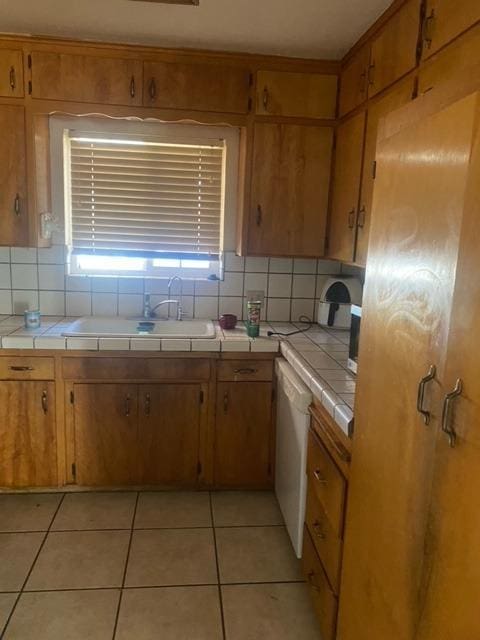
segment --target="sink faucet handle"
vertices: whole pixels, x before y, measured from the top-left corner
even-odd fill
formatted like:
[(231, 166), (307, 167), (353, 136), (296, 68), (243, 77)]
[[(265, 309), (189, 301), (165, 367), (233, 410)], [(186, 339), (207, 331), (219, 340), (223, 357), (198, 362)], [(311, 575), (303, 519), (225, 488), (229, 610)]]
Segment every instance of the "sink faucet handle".
[(150, 318), (152, 315), (152, 310), (151, 306), (150, 293), (145, 293), (144, 295), (143, 310), (143, 317), (146, 318)]
[(178, 321), (182, 321), (183, 317), (183, 309), (180, 303), (178, 303), (177, 306), (177, 319)]

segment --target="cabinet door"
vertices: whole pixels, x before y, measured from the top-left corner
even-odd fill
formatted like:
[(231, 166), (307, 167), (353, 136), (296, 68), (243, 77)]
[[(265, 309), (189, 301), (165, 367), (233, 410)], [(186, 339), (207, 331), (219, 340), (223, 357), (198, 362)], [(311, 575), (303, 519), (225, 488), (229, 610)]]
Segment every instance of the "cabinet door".
[(413, 69), (416, 65), (418, 40), (419, 36), (420, 10), (421, 0), (408, 0), (388, 22), (384, 28), (372, 43), (371, 58), (371, 64), (369, 70), (369, 96), (375, 95)]
[(13, 488), (53, 486), (57, 484), (57, 469), (55, 419), (55, 384), (51, 382), (38, 382), (2, 381), (0, 385), (0, 486)]
[(163, 108), (230, 113), (247, 113), (249, 108), (250, 72), (244, 68), (210, 64), (186, 64), (162, 62), (145, 62), (144, 67), (144, 77), (143, 102), (145, 106), (155, 106)]
[(142, 105), (142, 62), (132, 59), (111, 58), (89, 55), (79, 55), (60, 53), (34, 51), (32, 55), (32, 96), (36, 98), (105, 104), (132, 105)]
[(0, 49), (0, 96), (15, 97), (23, 97), (24, 93), (23, 74), (23, 55), (21, 50)]
[(139, 446), (141, 483), (147, 485), (160, 484), (158, 485), (193, 486), (198, 482), (199, 438), (201, 407), (201, 386), (197, 384), (155, 384), (155, 385), (139, 385)]
[(425, 576), (427, 518), (431, 497), (435, 441), (440, 407), (437, 382), (428, 383), (422, 409), (432, 411), (430, 424), (425, 424), (417, 407), (418, 384), (434, 363), (437, 367), (437, 378), (442, 379), (452, 302), (475, 113), (475, 100), (470, 97), (407, 127), (379, 143), (367, 274), (364, 293), (355, 415), (355, 436), (353, 444), (340, 601), (339, 640), (370, 640), (374, 638), (394, 638), (398, 640), (417, 638), (417, 626), (424, 604), (422, 580)]
[(370, 46), (364, 46), (350, 59), (342, 69), (340, 81), (339, 106), (339, 115), (342, 117), (364, 102), (367, 97), (367, 76), (370, 59)]
[(422, 30), (423, 44), (423, 51), (422, 55), (423, 59), (428, 58), (460, 34), (480, 20), (480, 3), (476, 0), (426, 0), (426, 13)]
[(358, 114), (340, 124), (337, 130), (334, 182), (332, 204), (329, 223), (328, 252), (329, 257), (348, 262), (353, 261), (354, 255), (355, 233), (355, 226), (359, 197), (362, 164), (365, 120), (365, 111)]
[(323, 256), (324, 252), (333, 134), (333, 130), (328, 127), (303, 126), (265, 123), (257, 123), (255, 127), (254, 144), (253, 172), (248, 235), (248, 250), (250, 254), (307, 257)]
[(243, 487), (260, 487), (269, 486), (272, 480), (271, 457), (272, 415), (272, 383), (248, 382), (218, 383), (217, 390), (215, 457), (215, 483), (220, 486)]
[(26, 179), (25, 119), (24, 108), (16, 105), (0, 105), (0, 171), (0, 244), (10, 246), (25, 246), (28, 242), (27, 194)]
[(91, 384), (74, 384), (74, 418), (76, 479), (78, 484), (86, 486), (117, 485), (138, 484), (138, 424), (137, 385), (89, 383)]
[(418, 75), (418, 88), (419, 94), (423, 94), (440, 86), (445, 83), (453, 80), (460, 81), (464, 79), (468, 79), (473, 68), (478, 65), (478, 61), (480, 57), (480, 24), (469, 31), (446, 48), (428, 60), (425, 64), (420, 67)]
[(338, 79), (336, 75), (328, 75), (324, 74), (259, 71), (257, 77), (256, 113), (262, 115), (286, 116), (331, 119), (335, 118), (337, 87)]
[(357, 233), (355, 257), (355, 262), (363, 267), (366, 263), (373, 193), (374, 185), (374, 168), (377, 140), (378, 126), (381, 119), (391, 112), (407, 103), (412, 99), (413, 89), (413, 80), (408, 80), (391, 89), (385, 96), (369, 105), (367, 116), (361, 190), (360, 207), (357, 218)]
[[(480, 489), (480, 379), (478, 373), (478, 329), (480, 314), (480, 279), (471, 275), (480, 273), (480, 254), (478, 248), (480, 232), (479, 184), (480, 158), (479, 147), (476, 143), (470, 158), (470, 173), (464, 208), (465, 216), (460, 238), (460, 252), (457, 268), (445, 372), (442, 379), (441, 399), (455, 387), (458, 378), (463, 382), (462, 392), (453, 402), (452, 411), (444, 426), (455, 431), (456, 439), (451, 443), (446, 433), (438, 429), (433, 485), (433, 495), (428, 527), (428, 536), (426, 545), (425, 596), (417, 640), (449, 640), (453, 638), (480, 638), (480, 619), (478, 613), (480, 586), (480, 511), (477, 506)], [(478, 117), (480, 110), (477, 98), (476, 112), (477, 116), (476, 133), (474, 140), (478, 140)], [(437, 417), (440, 421), (440, 403)]]

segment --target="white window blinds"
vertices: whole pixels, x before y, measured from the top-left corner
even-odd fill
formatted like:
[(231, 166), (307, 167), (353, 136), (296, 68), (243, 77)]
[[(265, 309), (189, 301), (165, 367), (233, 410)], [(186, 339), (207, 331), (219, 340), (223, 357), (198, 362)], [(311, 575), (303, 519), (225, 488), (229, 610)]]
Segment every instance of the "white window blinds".
[(74, 253), (105, 255), (132, 255), (148, 257), (181, 257), (193, 259), (216, 259), (220, 253), (224, 192), (224, 163), (225, 147), (223, 141), (218, 140), (218, 144), (201, 144), (157, 142), (141, 139), (112, 139), (76, 136), (70, 138), (70, 183), (71, 203), (70, 240)]

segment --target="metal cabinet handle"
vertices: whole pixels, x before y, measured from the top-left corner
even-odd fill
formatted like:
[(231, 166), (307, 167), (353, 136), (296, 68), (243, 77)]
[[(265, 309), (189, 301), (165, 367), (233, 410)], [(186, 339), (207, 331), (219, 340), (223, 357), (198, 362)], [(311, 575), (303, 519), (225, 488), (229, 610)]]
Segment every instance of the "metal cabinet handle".
[(151, 409), (151, 398), (150, 393), (147, 393), (145, 396), (145, 413), (146, 415), (150, 415)]
[(13, 66), (10, 68), (9, 77), (9, 83), (12, 91), (14, 91), (16, 87), (16, 74), (15, 69)]
[(269, 92), (267, 87), (265, 86), (263, 90), (262, 100), (263, 106), (265, 111), (268, 111), (269, 96)]
[(327, 480), (322, 476), (320, 471), (319, 469), (315, 469), (313, 472), (313, 474), (316, 480), (321, 484), (325, 485), (327, 484)]
[(431, 28), (435, 19), (435, 12), (433, 8), (430, 14), (424, 18), (422, 25), (422, 40), (425, 44), (428, 49), (430, 48), (432, 43), (432, 39)]
[(47, 391), (44, 390), (42, 393), (41, 401), (42, 407), (44, 414), (47, 414), (48, 412), (48, 398)]
[(257, 209), (256, 222), (257, 226), (261, 226), (262, 223), (263, 213), (261, 205), (257, 205)]
[(20, 215), (20, 195), (17, 193), (14, 200), (14, 211), (17, 216)]
[(442, 431), (448, 436), (449, 442), (451, 447), (455, 447), (456, 441), (456, 432), (452, 424), (452, 415), (453, 401), (462, 394), (463, 388), (463, 381), (459, 378), (456, 382), (454, 389), (450, 393), (446, 394), (444, 401), (442, 415)]
[(29, 371), (33, 371), (34, 369), (33, 367), (29, 366), (12, 365), (8, 368), (12, 371), (22, 371), (20, 372)]
[(235, 374), (246, 375), (258, 373), (258, 369), (250, 368), (238, 368), (240, 369), (235, 369), (234, 372)]
[(359, 92), (362, 97), (366, 92), (367, 84), (367, 72), (366, 70), (361, 73), (361, 74), (359, 78)]
[(367, 75), (368, 81), (368, 85), (370, 86), (374, 85), (375, 81), (374, 73), (375, 69), (375, 62), (374, 62), (369, 65)]
[(228, 411), (229, 399), (228, 391), (226, 391), (224, 392), (223, 401), (223, 408), (225, 415)]
[(366, 216), (366, 208), (364, 204), (360, 209), (358, 214), (357, 225), (360, 228), (364, 228), (365, 224)]
[(354, 228), (355, 220), (355, 209), (353, 209), (349, 211), (348, 216), (348, 226), (351, 230), (352, 229)]
[(156, 86), (155, 79), (153, 78), (151, 78), (149, 85), (149, 93), (151, 101), (154, 101), (156, 98)]
[(322, 528), (321, 523), (317, 520), (315, 520), (312, 525), (315, 534), (319, 539), (324, 540), (326, 539), (326, 536)]
[(136, 93), (135, 78), (134, 76), (131, 77), (130, 88), (130, 94), (131, 98), (134, 98)]
[(130, 397), (128, 394), (125, 399), (125, 416), (129, 416), (131, 408)]
[(431, 413), (428, 411), (423, 408), (425, 391), (426, 384), (433, 380), (436, 374), (436, 367), (432, 364), (429, 369), (427, 375), (423, 377), (420, 381), (418, 385), (417, 400), (417, 410), (423, 417), (423, 421), (427, 426), (430, 422)]

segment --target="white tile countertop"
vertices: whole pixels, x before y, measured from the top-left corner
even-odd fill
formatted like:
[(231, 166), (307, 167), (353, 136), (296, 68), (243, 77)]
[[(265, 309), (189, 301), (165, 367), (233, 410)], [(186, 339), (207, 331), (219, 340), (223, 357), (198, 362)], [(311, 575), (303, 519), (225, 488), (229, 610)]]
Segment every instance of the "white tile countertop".
[(316, 324), (301, 333), (289, 336), (267, 336), (268, 331), (287, 333), (301, 329), (305, 329), (305, 325), (278, 322), (262, 323), (259, 338), (253, 339), (247, 336), (244, 326), (241, 322), (235, 330), (223, 331), (216, 322), (216, 338), (210, 339), (100, 338), (65, 337), (61, 335), (76, 318), (49, 316), (42, 317), (42, 326), (37, 329), (25, 329), (23, 316), (0, 316), (0, 345), (2, 349), (77, 350), (104, 351), (225, 352), (280, 352), (293, 367), (346, 435), (351, 435), (353, 427), (353, 409), (355, 389), (355, 378), (346, 368), (349, 334), (345, 331), (325, 329)]

